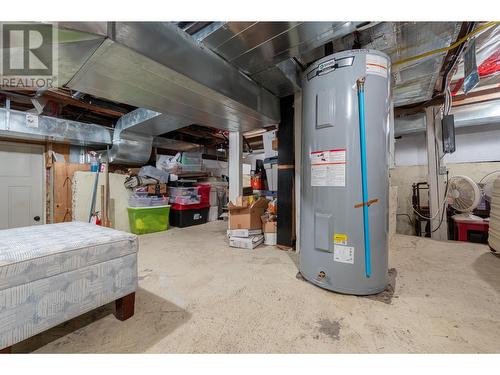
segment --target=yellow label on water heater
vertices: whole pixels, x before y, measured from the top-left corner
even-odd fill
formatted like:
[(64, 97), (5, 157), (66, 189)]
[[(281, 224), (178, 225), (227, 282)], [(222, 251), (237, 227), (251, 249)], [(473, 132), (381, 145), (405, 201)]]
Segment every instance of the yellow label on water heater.
[(347, 245), (348, 238), (347, 234), (335, 233), (333, 238), (334, 244), (343, 245)]

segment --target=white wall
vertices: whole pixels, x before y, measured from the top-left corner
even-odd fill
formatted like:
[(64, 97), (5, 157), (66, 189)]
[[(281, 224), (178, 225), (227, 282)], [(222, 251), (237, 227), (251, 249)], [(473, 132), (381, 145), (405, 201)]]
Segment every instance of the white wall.
[(242, 162), (245, 164), (250, 164), (251, 166), (251, 170), (255, 170), (256, 166), (256, 160), (263, 160), (265, 159), (264, 152), (263, 150), (257, 150), (252, 153), (245, 153), (243, 156)]
[[(457, 175), (466, 175), (477, 182), (488, 173), (500, 169), (500, 125), (487, 125), (456, 129), (456, 150), (453, 154), (445, 155), (444, 160), (450, 172), (450, 176)], [(425, 133), (418, 133), (403, 136), (395, 142), (395, 160), (396, 168), (391, 170), (391, 186), (398, 186), (398, 195), (397, 214), (411, 214), (411, 185), (416, 182), (427, 181), (427, 158)], [(413, 230), (406, 216), (401, 215), (397, 216), (397, 233), (413, 234)]]
[[(390, 171), (391, 178), (390, 179), (391, 186), (397, 186), (397, 214), (398, 212), (396, 228), (397, 233), (406, 234), (414, 234), (413, 229), (409, 222), (408, 217), (400, 214), (407, 214), (412, 215), (411, 202), (412, 184), (418, 182), (423, 182), (427, 181), (427, 166), (398, 166)], [(451, 163), (447, 165), (450, 172), (450, 176), (459, 175), (465, 175), (477, 182), (488, 173), (495, 171), (500, 170), (500, 162), (476, 162), (472, 163)]]
[[(447, 155), (443, 158), (445, 163), (457, 163), (480, 162), (500, 161), (500, 125), (485, 125), (456, 129), (456, 151), (452, 154)], [(425, 132), (405, 135), (396, 140), (395, 149), (395, 162), (396, 166), (426, 165), (427, 161)]]

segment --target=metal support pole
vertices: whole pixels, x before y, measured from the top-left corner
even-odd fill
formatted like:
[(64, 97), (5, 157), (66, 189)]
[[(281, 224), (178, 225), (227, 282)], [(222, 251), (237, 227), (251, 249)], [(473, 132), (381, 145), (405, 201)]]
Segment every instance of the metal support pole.
[(229, 135), (229, 201), (235, 202), (238, 196), (242, 195), (242, 152), (243, 146), (242, 141), (242, 137), (240, 132), (230, 132)]
[(300, 212), (301, 208), (300, 204), (301, 186), (301, 170), (302, 162), (301, 158), (302, 148), (302, 91), (296, 91), (294, 95), (294, 140), (295, 162), (295, 218), (296, 226), (295, 224), (296, 244), (296, 252), (300, 252)]
[(292, 249), (295, 241), (294, 204), (295, 199), (294, 188), (295, 169), (294, 148), (294, 119), (295, 115), (294, 108), (294, 95), (280, 98), (280, 115), (281, 119), (278, 131), (278, 188), (277, 207), (279, 214), (277, 222), (277, 246), (283, 249)]
[[(440, 240), (448, 240), (448, 230), (446, 212), (443, 214), (442, 210), (446, 210), (446, 206), (444, 206), (445, 182), (446, 171), (444, 167), (441, 163), (443, 154), (442, 150), (441, 129), (441, 119), (439, 107), (428, 107), (426, 110), (426, 131), (427, 149), (428, 171), (429, 197), (430, 217), (434, 216), (439, 211), (435, 218), (430, 220), (431, 239)], [(441, 217), (444, 220), (441, 222)]]

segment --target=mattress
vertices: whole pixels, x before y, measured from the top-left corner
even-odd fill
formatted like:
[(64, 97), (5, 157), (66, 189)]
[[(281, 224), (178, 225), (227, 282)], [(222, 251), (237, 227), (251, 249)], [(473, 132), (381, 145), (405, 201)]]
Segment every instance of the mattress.
[(45, 278), (68, 272), (136, 253), (138, 248), (137, 237), (132, 234), (83, 222), (68, 222), (62, 223), (0, 230), (0, 290), (10, 288)]

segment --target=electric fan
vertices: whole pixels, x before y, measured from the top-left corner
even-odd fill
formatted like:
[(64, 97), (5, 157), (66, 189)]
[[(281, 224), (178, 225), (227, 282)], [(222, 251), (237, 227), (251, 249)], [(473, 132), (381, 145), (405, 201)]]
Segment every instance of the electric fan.
[(480, 202), (481, 196), (481, 192), (478, 185), (470, 178), (466, 176), (453, 176), (449, 181), (448, 185), (447, 200), (449, 205), (457, 211), (461, 212), (461, 214), (454, 215), (453, 218), (475, 220), (483, 220), (471, 213), (477, 207)]
[(500, 171), (495, 171), (490, 173), (489, 173), (481, 179), (481, 180), (478, 185), (481, 189), (484, 196), (484, 199), (491, 204), (493, 192), (493, 188), (494, 184), (496, 178), (500, 176)]

